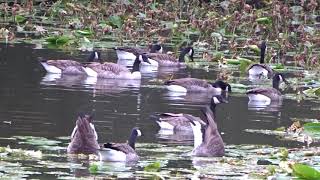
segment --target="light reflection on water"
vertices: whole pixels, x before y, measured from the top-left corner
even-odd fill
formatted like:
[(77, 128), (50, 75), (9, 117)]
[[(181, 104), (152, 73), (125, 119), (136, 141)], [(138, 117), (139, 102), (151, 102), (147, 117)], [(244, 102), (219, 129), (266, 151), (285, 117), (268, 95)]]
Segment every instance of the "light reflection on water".
[[(192, 135), (184, 133), (181, 137), (167, 134), (158, 134), (159, 128), (149, 115), (160, 112), (188, 113), (200, 116), (199, 108), (209, 103), (208, 94), (186, 94), (175, 96), (169, 93), (160, 83), (151, 85), (150, 81), (159, 78), (164, 80), (172, 76), (176, 78), (183, 77), (193, 77), (215, 79), (217, 72), (207, 72), (203, 70), (176, 70), (160, 69), (158, 73), (144, 73), (141, 81), (93, 79), (83, 76), (72, 76), (45, 74), (36, 59), (40, 56), (50, 59), (59, 59), (74, 57), (80, 60), (86, 58), (86, 53), (71, 55), (56, 50), (32, 49), (26, 45), (17, 45), (16, 47), (2, 48), (0, 52), (2, 55), (0, 59), (1, 63), (0, 72), (1, 81), (0, 94), (0, 122), (8, 122), (12, 124), (4, 123), (0, 126), (0, 137), (10, 137), (16, 135), (28, 135), (52, 138), (63, 136), (69, 136), (74, 126), (76, 117), (79, 112), (93, 112), (95, 121), (94, 121), (100, 142), (111, 141), (125, 142), (132, 127), (137, 126), (142, 129), (143, 135), (137, 143), (153, 143), (168, 146), (164, 149), (175, 149), (177, 145), (188, 145), (184, 148), (192, 150)], [(223, 104), (217, 108), (217, 123), (226, 145), (239, 144), (266, 144), (278, 146), (300, 146), (300, 144), (280, 141), (276, 137), (246, 133), (243, 129), (273, 129), (283, 126), (287, 127), (292, 123), (291, 118), (317, 118), (317, 111), (309, 108), (313, 106), (320, 106), (315, 102), (306, 100), (298, 104), (296, 101), (286, 99), (279, 105), (263, 107), (248, 107), (248, 98), (243, 94), (229, 93), (229, 104)], [(170, 161), (166, 164), (166, 168), (172, 168), (178, 165), (187, 169), (192, 166), (191, 159), (180, 160), (179, 154), (187, 149), (183, 149), (177, 153), (162, 153), (163, 159), (175, 157), (178, 159)], [(142, 162), (156, 160), (152, 155), (158, 153), (141, 150)], [(115, 60), (114, 51), (102, 53), (109, 59)], [(9, 142), (1, 140), (1, 145), (6, 146)], [(11, 143), (12, 147), (19, 147), (18, 143)], [(59, 161), (65, 161), (64, 157)], [(125, 167), (126, 172), (130, 170)], [(248, 85), (253, 86), (249, 81)]]

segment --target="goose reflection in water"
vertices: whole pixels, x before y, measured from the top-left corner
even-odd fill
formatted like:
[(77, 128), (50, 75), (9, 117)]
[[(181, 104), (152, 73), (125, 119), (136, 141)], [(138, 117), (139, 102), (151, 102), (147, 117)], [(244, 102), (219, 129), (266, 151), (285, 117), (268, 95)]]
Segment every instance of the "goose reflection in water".
[(249, 101), (248, 104), (248, 110), (260, 111), (275, 112), (280, 111), (280, 109), (282, 106), (282, 100), (278, 101), (272, 101), (271, 103), (267, 103), (263, 101)]
[(141, 85), (141, 80), (135, 80), (115, 79), (111, 79), (97, 78), (87, 77), (84, 82), (87, 86), (88, 87), (94, 89), (96, 93), (102, 94), (109, 93), (120, 93), (124, 91), (135, 89), (139, 89)]
[(83, 85), (83, 81), (87, 78), (85, 75), (73, 75), (61, 74), (57, 74), (47, 73), (42, 79), (40, 83), (40, 84), (45, 85), (55, 85), (67, 87), (71, 87), (76, 86)]

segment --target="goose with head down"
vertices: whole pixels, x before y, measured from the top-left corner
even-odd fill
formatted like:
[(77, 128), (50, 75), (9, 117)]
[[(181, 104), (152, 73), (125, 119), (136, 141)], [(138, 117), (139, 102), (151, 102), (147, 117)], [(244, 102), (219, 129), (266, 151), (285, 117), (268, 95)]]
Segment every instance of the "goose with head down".
[(83, 68), (87, 75), (93, 77), (103, 78), (114, 79), (141, 79), (140, 66), (141, 62), (143, 61), (149, 63), (150, 63), (148, 59), (145, 55), (141, 54), (139, 54), (134, 62), (132, 70), (130, 70), (125, 66), (113, 63), (102, 63), (104, 64), (97, 63), (93, 63), (89, 64), (84, 67)]
[[(149, 51), (148, 49), (144, 49), (135, 47), (115, 47), (114, 49), (116, 52), (118, 59), (125, 60), (130, 60), (134, 61), (136, 59), (136, 55), (139, 54), (145, 53), (149, 53)], [(163, 49), (161, 45), (157, 44), (154, 44), (151, 46), (150, 53), (162, 53), (163, 51)]]
[(100, 149), (98, 154), (99, 156), (100, 161), (112, 161), (125, 162), (129, 162), (138, 161), (139, 157), (135, 150), (135, 143), (138, 136), (141, 136), (141, 131), (137, 128), (133, 128), (130, 135), (129, 139), (127, 143), (106, 143), (102, 145), (104, 146)]
[(288, 84), (288, 83), (284, 77), (283, 74), (279, 73), (276, 73), (273, 78), (273, 82), (272, 83), (273, 87), (261, 87), (252, 89), (247, 91), (246, 93), (249, 99), (249, 101), (256, 101), (265, 102), (265, 105), (267, 105), (271, 103), (273, 101), (281, 101), (282, 99), (281, 93), (279, 90), (279, 85), (282, 81)]
[(146, 55), (148, 58), (157, 62), (159, 67), (186, 67), (185, 61), (185, 57), (186, 55), (189, 56), (190, 60), (193, 62), (194, 49), (192, 47), (188, 47), (186, 48), (185, 48), (181, 51), (178, 59), (175, 59), (177, 58), (173, 56), (168, 54), (154, 53), (146, 53)]
[(190, 121), (190, 124), (193, 130), (194, 138), (194, 148), (192, 152), (191, 151), (192, 156), (196, 156), (211, 157), (223, 156), (225, 152), (223, 139), (222, 138), (218, 130), (217, 124), (215, 122), (215, 109), (216, 105), (222, 103), (227, 102), (226, 100), (219, 98), (215, 95), (212, 99), (213, 103), (212, 102), (210, 109), (209, 107), (205, 107), (202, 111), (202, 112), (205, 116), (205, 120), (207, 124), (207, 125), (203, 127), (198, 126)]
[(76, 125), (71, 135), (71, 141), (68, 146), (67, 151), (68, 153), (75, 154), (83, 153), (84, 154), (93, 154), (97, 153), (100, 147), (98, 143), (98, 137), (93, 124), (92, 123), (93, 119), (91, 115), (84, 114), (80, 114), (82, 115), (79, 115), (77, 121), (76, 120)]
[[(59, 74), (71, 74), (69, 75), (76, 74), (86, 74), (82, 67), (83, 65), (83, 64), (74, 60), (42, 60), (40, 63), (48, 73)], [(90, 55), (87, 62), (102, 62), (100, 57), (100, 53), (96, 51), (93, 51)]]
[(214, 83), (210, 83), (205, 80), (203, 80), (195, 78), (179, 78), (181, 79), (177, 79), (169, 80), (164, 83), (169, 91), (185, 93), (190, 92), (206, 92), (210, 93), (219, 94), (223, 91), (231, 91), (231, 86), (227, 83), (220, 80), (215, 81)]
[(249, 75), (249, 77), (254, 78), (267, 77), (272, 77), (273, 73), (273, 69), (264, 62), (265, 58), (266, 48), (267, 48), (266, 41), (262, 41), (262, 42), (260, 46), (260, 64), (251, 64), (247, 69), (247, 71)]
[[(198, 117), (193, 116), (193, 115), (181, 113), (163, 113), (157, 116), (158, 117), (156, 121), (162, 130), (170, 130), (175, 132), (180, 131), (192, 131), (192, 127), (190, 125), (190, 121), (198, 127), (205, 126), (206, 124), (205, 122)], [(225, 98), (220, 95), (216, 95), (218, 96), (213, 96), (210, 103), (210, 107), (214, 109), (211, 110), (214, 111), (215, 105), (218, 101), (221, 102), (225, 102)]]

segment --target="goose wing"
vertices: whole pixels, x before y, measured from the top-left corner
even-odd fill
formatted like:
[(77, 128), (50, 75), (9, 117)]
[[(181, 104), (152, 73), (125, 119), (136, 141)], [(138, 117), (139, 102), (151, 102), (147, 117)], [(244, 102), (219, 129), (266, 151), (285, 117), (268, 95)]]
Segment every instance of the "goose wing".
[(125, 143), (108, 143), (104, 144), (105, 149), (106, 148), (108, 148), (118, 151), (120, 151), (126, 154), (136, 153), (135, 151), (129, 144)]
[(270, 87), (265, 87), (267, 88), (255, 88), (247, 91), (246, 94), (260, 94), (268, 96), (271, 94), (274, 94), (281, 95), (280, 91), (274, 88)]
[(94, 153), (100, 148), (96, 138), (95, 130), (90, 126), (90, 124), (87, 119), (79, 117), (76, 123), (76, 127), (73, 134), (71, 141), (68, 148), (68, 151), (72, 153)]
[(187, 88), (187, 89), (195, 86), (197, 87), (208, 88), (212, 86), (207, 82), (207, 81), (199, 79), (193, 78), (182, 78), (178, 79), (175, 79), (166, 81), (165, 84), (166, 85), (177, 85)]
[(167, 61), (178, 62), (178, 58), (177, 60), (174, 56), (168, 54), (154, 53), (146, 53), (146, 56), (151, 59), (158, 61)]
[(114, 49), (117, 50), (128, 52), (135, 54), (147, 53), (148, 51), (145, 49), (134, 47), (118, 47)]
[(128, 72), (129, 70), (125, 67), (118, 64), (112, 63), (102, 63), (104, 64), (96, 63), (91, 63), (93, 64), (89, 64), (88, 67), (89, 67), (95, 71), (99, 74), (105, 73), (106, 72), (110, 72), (116, 74), (120, 74), (122, 72)]
[(76, 61), (70, 60), (49, 60), (45, 62), (49, 65), (50, 65), (54, 66), (60, 69), (64, 69), (68, 67), (74, 66), (78, 66), (81, 67), (82, 65), (81, 63)]

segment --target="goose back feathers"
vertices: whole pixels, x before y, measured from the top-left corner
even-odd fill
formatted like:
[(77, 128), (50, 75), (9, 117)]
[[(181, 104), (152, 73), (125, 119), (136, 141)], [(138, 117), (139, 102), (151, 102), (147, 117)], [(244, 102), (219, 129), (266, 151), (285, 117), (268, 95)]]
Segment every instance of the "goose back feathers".
[(67, 151), (69, 153), (75, 154), (82, 153), (87, 154), (96, 153), (100, 147), (97, 141), (98, 137), (93, 124), (92, 123), (92, 116), (88, 115), (79, 115), (79, 116), (76, 122), (76, 125), (72, 133), (71, 137), (71, 141), (68, 146)]

